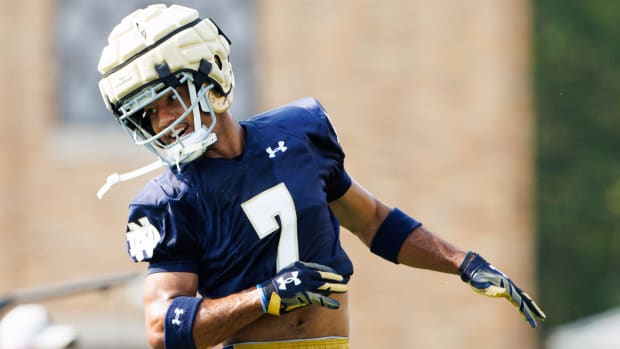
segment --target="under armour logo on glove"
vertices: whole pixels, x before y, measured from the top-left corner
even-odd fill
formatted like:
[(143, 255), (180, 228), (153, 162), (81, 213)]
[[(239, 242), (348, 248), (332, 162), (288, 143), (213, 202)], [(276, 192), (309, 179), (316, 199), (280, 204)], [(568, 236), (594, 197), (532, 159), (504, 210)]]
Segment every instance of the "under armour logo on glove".
[(339, 302), (332, 298), (328, 297), (331, 293), (345, 293), (347, 289), (343, 276), (338, 274), (335, 270), (329, 267), (314, 263), (296, 262), (281, 270), (275, 277), (256, 286), (261, 292), (261, 302), (264, 312), (273, 315), (279, 315), (307, 305), (315, 304), (332, 309), (339, 309)]
[(279, 151), (285, 152), (288, 148), (285, 146), (285, 142), (283, 141), (278, 141), (278, 147), (274, 149), (271, 147), (266, 148), (266, 152), (269, 154), (269, 158), (275, 158), (276, 155), (275, 154)]
[(285, 279), (281, 277), (275, 280), (279, 284), (278, 288), (281, 290), (286, 290), (287, 288), (286, 284), (294, 283), (294, 286), (298, 286), (303, 282), (298, 278), (299, 272), (297, 271), (293, 271), (295, 272), (291, 272), (291, 276)]

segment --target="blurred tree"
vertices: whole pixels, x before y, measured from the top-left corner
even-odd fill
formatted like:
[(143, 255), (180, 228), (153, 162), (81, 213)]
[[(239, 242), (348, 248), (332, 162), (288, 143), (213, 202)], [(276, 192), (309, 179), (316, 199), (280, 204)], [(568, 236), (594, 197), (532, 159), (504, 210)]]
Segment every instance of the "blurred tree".
[(534, 57), (534, 83), (537, 115), (537, 227), (539, 234), (539, 287), (542, 305), (549, 317), (548, 326), (566, 322), (620, 305), (620, 69), (620, 1), (538, 0), (534, 2), (535, 19)]

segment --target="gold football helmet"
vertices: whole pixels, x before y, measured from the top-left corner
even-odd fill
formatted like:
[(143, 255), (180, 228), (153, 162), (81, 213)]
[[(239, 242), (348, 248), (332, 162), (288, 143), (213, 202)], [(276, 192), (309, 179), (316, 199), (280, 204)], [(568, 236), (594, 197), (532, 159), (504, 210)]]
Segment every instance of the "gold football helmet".
[[(217, 140), (213, 131), (216, 121), (215, 113), (222, 113), (231, 106), (234, 77), (229, 57), (230, 41), (212, 20), (200, 18), (196, 10), (181, 6), (157, 4), (135, 11), (123, 19), (112, 31), (108, 39), (108, 45), (103, 49), (97, 70), (102, 74), (99, 86), (104, 102), (136, 144), (144, 145), (169, 167), (194, 160), (206, 151), (207, 147)], [(159, 98), (170, 94), (178, 100), (184, 111), (173, 123), (157, 134), (153, 131), (144, 108)], [(163, 143), (162, 136), (173, 134), (176, 126), (189, 116), (194, 118), (194, 131), (187, 134), (177, 135), (173, 142)], [(190, 103), (185, 103), (175, 88), (182, 85), (186, 85), (190, 96)], [(201, 111), (211, 116), (211, 121), (204, 124), (201, 120)]]

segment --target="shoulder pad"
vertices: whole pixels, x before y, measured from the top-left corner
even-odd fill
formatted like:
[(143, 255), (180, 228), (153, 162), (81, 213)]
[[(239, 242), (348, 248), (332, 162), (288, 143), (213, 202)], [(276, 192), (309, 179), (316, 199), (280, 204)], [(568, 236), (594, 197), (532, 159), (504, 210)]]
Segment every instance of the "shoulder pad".
[(179, 199), (181, 197), (187, 192), (188, 186), (186, 179), (169, 169), (158, 177), (151, 180), (133, 200), (132, 204), (141, 205), (159, 205), (166, 202), (166, 201)]

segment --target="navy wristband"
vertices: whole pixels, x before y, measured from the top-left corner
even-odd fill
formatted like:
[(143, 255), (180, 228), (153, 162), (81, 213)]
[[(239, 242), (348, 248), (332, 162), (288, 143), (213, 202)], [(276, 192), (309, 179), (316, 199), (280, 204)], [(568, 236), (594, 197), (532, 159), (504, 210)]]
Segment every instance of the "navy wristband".
[(264, 288), (261, 283), (256, 286), (260, 293), (261, 299), (261, 303), (262, 309), (264, 313), (268, 313), (268, 307), (269, 301), (265, 294)]
[(410, 234), (415, 229), (422, 224), (397, 208), (393, 208), (378, 229), (371, 243), (370, 249), (373, 253), (378, 255), (387, 260), (397, 264), (399, 263), (397, 259), (400, 250), (405, 240)]
[(202, 298), (182, 296), (175, 298), (168, 308), (166, 315), (164, 327), (164, 341), (166, 349), (195, 349), (192, 332), (195, 316), (202, 301)]

